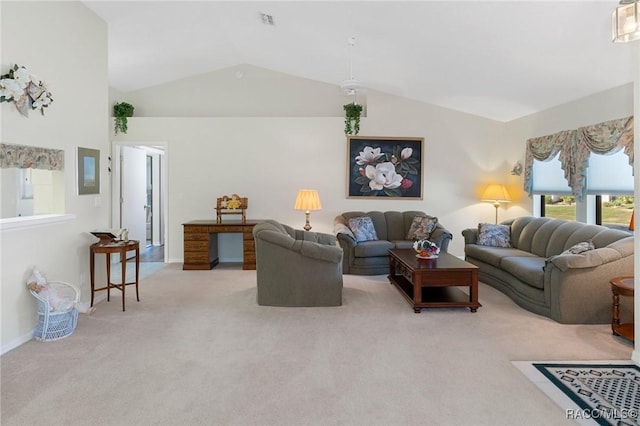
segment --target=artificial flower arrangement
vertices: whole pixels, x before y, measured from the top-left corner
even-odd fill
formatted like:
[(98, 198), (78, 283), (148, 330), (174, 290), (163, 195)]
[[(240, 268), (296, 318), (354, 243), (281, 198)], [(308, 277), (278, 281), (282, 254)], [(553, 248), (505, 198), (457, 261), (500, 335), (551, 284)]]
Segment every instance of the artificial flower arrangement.
[(437, 257), (440, 252), (440, 248), (433, 242), (424, 238), (423, 240), (419, 240), (414, 242), (413, 247), (417, 253), (419, 257), (430, 258)]
[(44, 82), (30, 72), (23, 66), (14, 65), (14, 67), (6, 74), (0, 76), (0, 102), (14, 102), (18, 111), (27, 118), (29, 109), (38, 110), (44, 115), (44, 108), (48, 107), (53, 101), (52, 95), (48, 90)]

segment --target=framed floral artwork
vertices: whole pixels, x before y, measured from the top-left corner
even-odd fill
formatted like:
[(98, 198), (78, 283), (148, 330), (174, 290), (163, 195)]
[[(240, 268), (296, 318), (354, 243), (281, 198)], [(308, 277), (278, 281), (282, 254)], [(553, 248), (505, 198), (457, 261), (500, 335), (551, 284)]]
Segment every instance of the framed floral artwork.
[(78, 147), (77, 165), (78, 187), (78, 195), (91, 194), (100, 194), (100, 151), (96, 149), (82, 148)]
[(380, 137), (348, 136), (347, 141), (348, 170), (347, 179), (347, 198), (361, 198), (422, 199), (423, 153), (423, 138), (399, 137)]

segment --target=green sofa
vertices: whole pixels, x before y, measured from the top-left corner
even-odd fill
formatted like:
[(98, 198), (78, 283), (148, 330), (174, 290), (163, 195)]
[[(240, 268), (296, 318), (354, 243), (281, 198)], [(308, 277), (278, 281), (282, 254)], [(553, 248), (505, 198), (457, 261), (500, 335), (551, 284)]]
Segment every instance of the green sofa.
[[(395, 248), (412, 248), (413, 240), (407, 240), (407, 236), (415, 216), (429, 216), (422, 211), (388, 211), (384, 212), (376, 211), (367, 212), (351, 211), (337, 216), (334, 221), (334, 232), (344, 252), (342, 269), (345, 274), (382, 275), (389, 273), (389, 250)], [(364, 216), (371, 217), (378, 239), (374, 241), (357, 242), (355, 237), (348, 225), (349, 219)], [(446, 252), (453, 235), (442, 224), (438, 222), (429, 239), (436, 243), (440, 248), (442, 252)]]
[(272, 220), (268, 220), (254, 225), (253, 232), (256, 249), (257, 301), (259, 305), (292, 307), (337, 306), (342, 305), (342, 290), (343, 286), (342, 269), (342, 249), (338, 246), (334, 235), (297, 230)]
[[(465, 229), (462, 233), (465, 240), (465, 260), (479, 267), (479, 280), (494, 287), (508, 295), (520, 306), (534, 313), (548, 317), (560, 323), (575, 324), (601, 324), (610, 323), (612, 318), (612, 297), (610, 281), (614, 277), (634, 274), (633, 237), (629, 232), (578, 222), (547, 218), (538, 218), (527, 216), (500, 223), (509, 227), (511, 248), (477, 245), (478, 228)], [(591, 240), (595, 248), (578, 254), (562, 253), (573, 246)]]

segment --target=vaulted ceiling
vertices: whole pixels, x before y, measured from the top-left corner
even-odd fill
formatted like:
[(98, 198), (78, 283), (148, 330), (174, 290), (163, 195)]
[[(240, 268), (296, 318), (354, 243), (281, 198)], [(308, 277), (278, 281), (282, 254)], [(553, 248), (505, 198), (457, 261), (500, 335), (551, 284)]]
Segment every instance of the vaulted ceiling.
[[(501, 121), (507, 121), (621, 85), (632, 81), (632, 54), (638, 43), (616, 44), (611, 41), (611, 12), (619, 5), (617, 1), (368, 1), (258, 1), (86, 1), (86, 5), (106, 21), (109, 29), (109, 82), (115, 89), (126, 92), (240, 64), (249, 64), (336, 85), (336, 90), (349, 76), (349, 37), (356, 36), (356, 43), (352, 50), (353, 76), (369, 88)], [(261, 13), (271, 15), (275, 25), (264, 25)]]

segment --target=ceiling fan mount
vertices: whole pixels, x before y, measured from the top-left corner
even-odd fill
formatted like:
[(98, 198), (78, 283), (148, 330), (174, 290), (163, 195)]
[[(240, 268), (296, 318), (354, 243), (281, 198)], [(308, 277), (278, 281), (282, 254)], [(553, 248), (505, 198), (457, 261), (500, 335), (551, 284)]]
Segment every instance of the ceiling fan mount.
[(349, 96), (354, 96), (354, 104), (356, 95), (365, 91), (365, 87), (363, 83), (353, 77), (353, 48), (356, 43), (356, 39), (354, 35), (348, 39), (349, 51), (349, 79), (345, 80), (341, 83), (340, 88)]

